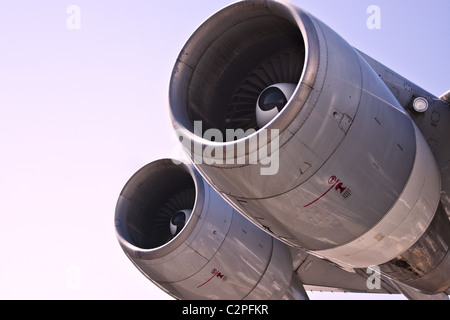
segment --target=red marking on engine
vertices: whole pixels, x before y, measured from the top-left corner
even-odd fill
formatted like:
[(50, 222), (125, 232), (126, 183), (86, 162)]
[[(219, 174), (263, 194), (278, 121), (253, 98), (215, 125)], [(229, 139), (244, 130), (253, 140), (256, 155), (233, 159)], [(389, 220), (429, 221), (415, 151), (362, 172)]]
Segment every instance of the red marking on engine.
[(198, 286), (197, 288), (199, 288), (205, 285), (209, 282), (214, 278), (216, 277), (222, 279), (224, 278), (224, 275), (218, 270), (214, 268), (215, 269), (212, 269), (211, 273), (214, 275), (204, 283)]
[(332, 176), (328, 181), (329, 184), (332, 184), (332, 186), (323, 194), (318, 198), (312, 202), (304, 206), (304, 208), (308, 207), (320, 200), (322, 198), (332, 190), (333, 188), (340, 180), (338, 179), (334, 176)]
[(339, 183), (336, 187), (336, 189), (335, 187), (336, 191), (340, 191), (341, 194), (348, 188), (344, 187), (343, 188), (343, 183)]

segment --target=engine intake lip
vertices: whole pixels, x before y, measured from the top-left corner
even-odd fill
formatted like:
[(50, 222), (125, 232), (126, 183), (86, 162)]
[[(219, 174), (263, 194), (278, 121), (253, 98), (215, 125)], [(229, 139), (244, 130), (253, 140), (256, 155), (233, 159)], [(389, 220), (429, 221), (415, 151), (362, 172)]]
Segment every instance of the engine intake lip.
[[(115, 221), (116, 235), (122, 248), (132, 257), (144, 259), (154, 259), (166, 256), (187, 241), (195, 228), (203, 209), (204, 197), (204, 188), (202, 180), (198, 173), (194, 171), (192, 166), (184, 162), (177, 164), (171, 159), (161, 159), (145, 166), (133, 175), (122, 190), (117, 203), (115, 214)], [(160, 235), (156, 240), (154, 235), (160, 231), (161, 222), (157, 221), (161, 218), (161, 209), (176, 194), (186, 188), (191, 188), (193, 193), (190, 193), (192, 208), (182, 208), (193, 210), (183, 229), (174, 238), (165, 241)], [(170, 234), (170, 227), (168, 223), (166, 232)]]
[[(175, 65), (170, 84), (169, 97), (171, 118), (178, 135), (195, 144), (201, 144), (203, 148), (208, 145), (229, 147), (247, 142), (255, 135), (259, 135), (262, 129), (241, 139), (225, 142), (215, 142), (203, 138), (204, 131), (211, 128), (223, 131), (227, 130), (226, 106), (234, 96), (236, 87), (257, 65), (242, 71), (243, 67), (251, 60), (259, 59), (260, 64), (264, 64), (268, 57), (257, 50), (270, 46), (264, 41), (279, 38), (277, 44), (282, 46), (276, 50), (272, 49), (271, 55), (283, 54), (291, 50), (293, 41), (301, 46), (294, 49), (303, 51), (301, 73), (295, 82), (289, 79), (275, 79), (271, 85), (277, 82), (285, 82), (298, 83), (296, 90), (283, 111), (263, 129), (278, 129), (280, 133), (285, 131), (303, 108), (315, 83), (319, 67), (319, 42), (317, 32), (309, 14), (294, 6), (282, 2), (272, 1), (244, 1), (233, 4), (214, 15), (197, 30), (183, 48)], [(195, 132), (194, 121), (201, 121), (203, 133)], [(262, 91), (256, 94), (255, 101), (250, 105), (255, 106), (257, 98)], [(235, 74), (233, 81), (229, 80), (230, 74)], [(247, 149), (246, 156), (254, 151)], [(233, 129), (249, 129), (244, 126)], [(266, 143), (270, 143), (270, 136)]]

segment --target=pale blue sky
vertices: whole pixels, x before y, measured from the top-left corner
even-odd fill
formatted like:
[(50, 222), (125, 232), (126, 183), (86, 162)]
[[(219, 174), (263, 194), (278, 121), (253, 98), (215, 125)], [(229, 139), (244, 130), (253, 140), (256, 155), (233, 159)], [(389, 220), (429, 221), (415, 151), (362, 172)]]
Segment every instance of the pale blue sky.
[[(221, 0), (195, 0), (189, 1), (145, 0), (71, 0), (1, 1), (0, 20), (0, 192), (1, 205), (0, 248), (3, 257), (0, 266), (0, 299), (17, 298), (50, 299), (162, 299), (167, 297), (140, 274), (124, 256), (115, 238), (113, 221), (116, 202), (121, 189), (134, 172), (147, 163), (163, 157), (170, 157), (176, 148), (169, 119), (167, 101), (169, 79), (176, 58), (184, 43), (197, 26), (213, 13), (232, 2)], [(293, 2), (310, 12), (332, 27), (351, 44), (438, 96), (450, 88), (450, 68), (448, 59), (450, 22), (448, 15), (450, 4), (448, 0), (413, 1), (361, 0), (294, 0)], [(381, 9), (381, 30), (369, 30), (366, 25), (368, 5), (378, 5)], [(67, 29), (67, 7), (74, 4), (81, 9), (80, 29)], [(329, 297), (319, 294), (311, 298)]]

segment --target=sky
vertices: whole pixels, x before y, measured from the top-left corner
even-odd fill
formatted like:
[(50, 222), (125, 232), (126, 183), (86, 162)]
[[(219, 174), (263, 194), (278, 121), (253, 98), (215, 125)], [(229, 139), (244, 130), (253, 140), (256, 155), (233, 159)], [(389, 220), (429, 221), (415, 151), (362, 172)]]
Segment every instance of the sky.
[[(141, 275), (126, 258), (117, 242), (114, 229), (114, 211), (119, 194), (131, 175), (147, 163), (176, 155), (177, 143), (173, 134), (168, 112), (168, 85), (175, 60), (187, 39), (203, 21), (220, 9), (233, 2), (222, 0), (128, 0), (40, 0), (0, 0), (0, 217), (0, 299), (166, 299), (170, 298)], [(449, 38), (450, 25), (448, 0), (411, 1), (363, 0), (291, 0), (330, 26), (351, 44), (437, 96), (450, 89)], [(378, 297), (344, 294), (312, 293), (310, 299), (372, 299)], [(380, 9), (380, 24), (374, 29), (370, 28), (368, 8), (374, 4)]]

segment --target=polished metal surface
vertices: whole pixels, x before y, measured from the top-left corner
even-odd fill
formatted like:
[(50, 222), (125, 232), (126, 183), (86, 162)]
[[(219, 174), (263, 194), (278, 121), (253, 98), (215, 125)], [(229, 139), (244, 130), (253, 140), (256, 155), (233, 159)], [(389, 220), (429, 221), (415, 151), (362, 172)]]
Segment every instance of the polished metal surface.
[[(450, 291), (450, 128), (449, 92), (438, 98), (349, 44), (325, 24), (307, 12), (284, 1), (248, 0), (235, 3), (218, 12), (202, 24), (187, 42), (176, 61), (169, 87), (170, 114), (175, 132), (193, 164), (176, 165), (170, 160), (159, 160), (143, 168), (132, 177), (123, 190), (116, 207), (116, 232), (123, 250), (139, 270), (169, 294), (182, 299), (307, 299), (305, 288), (370, 292), (367, 271), (373, 267), (381, 272), (382, 282), (375, 292), (403, 293), (409, 299), (444, 299)], [(258, 100), (267, 89), (287, 85), (289, 90), (267, 117), (260, 114)], [(176, 222), (173, 216), (181, 213), (186, 220)]]
[[(427, 231), (441, 200), (447, 211), (448, 174), (441, 180), (448, 167), (447, 153), (432, 147), (423, 133), (430, 129), (412, 116), (413, 102), (419, 96), (431, 101), (438, 100), (421, 113), (427, 115), (443, 102), (352, 47), (330, 28), (308, 13), (282, 1), (246, 1), (234, 4), (218, 13), (202, 25), (186, 44), (176, 63), (170, 86), (170, 109), (174, 128), (197, 169), (213, 188), (240, 212), (273, 236), (292, 246), (308, 250), (331, 260), (348, 270), (385, 263), (406, 251)], [(255, 92), (276, 83), (298, 83), (294, 94), (282, 111), (262, 129), (255, 125), (254, 115), (238, 97), (256, 101), (257, 93), (247, 92), (257, 75), (262, 82)], [(295, 70), (300, 64), (301, 76), (296, 82), (292, 82), (293, 72), (282, 72), (283, 66)], [(229, 130), (239, 130), (246, 133), (229, 140), (224, 140)], [(266, 61), (281, 60), (273, 74), (268, 70)], [(439, 143), (448, 143), (439, 137)], [(448, 116), (449, 111), (439, 110)]]
[[(254, 32), (253, 28), (245, 28), (245, 21), (261, 21), (257, 31), (271, 34), (271, 30), (290, 30), (296, 27), (298, 40), (303, 40), (305, 55), (303, 75), (296, 91), (288, 104), (278, 117), (254, 135), (261, 135), (268, 130), (280, 130), (279, 147), (277, 151), (278, 172), (274, 175), (262, 175), (263, 162), (242, 164), (229, 158), (227, 152), (222, 153), (222, 162), (204, 159), (206, 147), (214, 147), (215, 143), (192, 135), (183, 124), (200, 120), (204, 123), (215, 123), (220, 128), (219, 118), (210, 119), (208, 111), (196, 112), (199, 107), (216, 111), (222, 98), (218, 97), (211, 103), (180, 99), (179, 92), (196, 92), (197, 86), (202, 86), (203, 94), (191, 94), (196, 97), (214, 96), (216, 91), (223, 92), (215, 86), (206, 86), (196, 81), (195, 72), (200, 72), (205, 79), (210, 73), (200, 71), (211, 66), (210, 58), (193, 59), (190, 48), (200, 55), (201, 49), (195, 47), (195, 43), (208, 43), (212, 37), (204, 28), (220, 31), (222, 20), (220, 14), (214, 17), (191, 38), (180, 57), (171, 85), (171, 108), (175, 126), (188, 142), (190, 137), (195, 145), (191, 152), (194, 162), (198, 157), (203, 161), (195, 165), (213, 187), (255, 222), (289, 244), (312, 250), (325, 250), (356, 239), (376, 224), (395, 203), (410, 176), (416, 150), (414, 129), (409, 117), (379, 78), (351, 46), (325, 25), (302, 10), (276, 2), (270, 2), (270, 6), (252, 4), (262, 9), (250, 12), (243, 9), (248, 3), (240, 3), (225, 9), (232, 17), (226, 22), (240, 27), (242, 35)], [(262, 143), (252, 143), (253, 136), (227, 143), (234, 144), (237, 150), (242, 143), (247, 146), (245, 157), (249, 157), (253, 149), (260, 150)], [(331, 185), (330, 180), (338, 181), (347, 188), (348, 198), (343, 199), (335, 192), (324, 194)], [(207, 79), (207, 83), (227, 83), (226, 87), (238, 86), (241, 75), (233, 73), (234, 78)], [(248, 52), (235, 49), (235, 56), (227, 56), (227, 69), (233, 69)], [(227, 33), (217, 39), (215, 43), (231, 42), (250, 51), (247, 45)], [(262, 26), (268, 13), (261, 14), (268, 9), (275, 18), (271, 29)], [(180, 110), (187, 110), (191, 117), (179, 119)], [(187, 78), (191, 70), (195, 70), (191, 78)], [(204, 56), (212, 50), (210, 46)], [(366, 214), (361, 215), (363, 208)]]
[[(180, 299), (308, 299), (299, 279), (293, 276), (294, 271), (290, 252), (287, 246), (259, 229), (232, 208), (209, 187), (190, 164), (174, 164), (170, 159), (156, 161), (139, 170), (129, 181), (122, 192), (116, 210), (116, 231), (119, 242), (127, 256), (144, 275), (168, 293)], [(174, 216), (179, 211), (178, 204), (185, 206), (182, 199), (176, 197), (185, 187), (194, 189), (194, 197), (191, 206), (192, 214), (181, 232), (174, 238), (167, 237), (165, 242), (149, 240), (166, 230), (165, 235), (170, 235), (170, 217), (165, 218), (160, 212), (167, 209), (167, 216)]]

